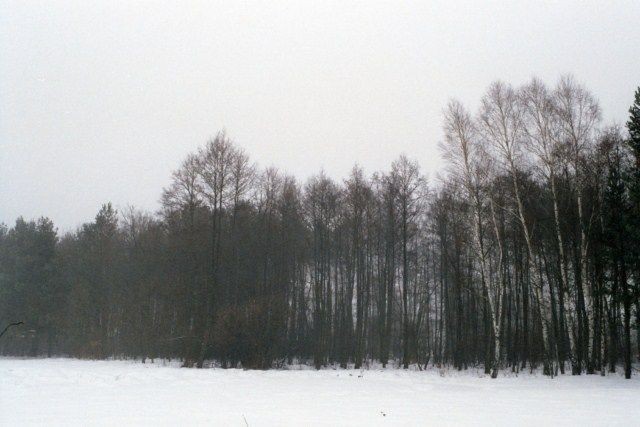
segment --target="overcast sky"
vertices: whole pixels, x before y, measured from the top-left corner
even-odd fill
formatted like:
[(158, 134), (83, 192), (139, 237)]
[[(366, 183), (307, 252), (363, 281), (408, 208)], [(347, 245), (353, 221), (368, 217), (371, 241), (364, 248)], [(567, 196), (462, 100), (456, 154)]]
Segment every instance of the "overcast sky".
[(65, 232), (94, 217), (102, 202), (111, 201), (118, 207), (134, 206), (155, 211), (161, 191), (182, 159), (222, 128), (262, 166), (278, 166), (303, 180), (323, 168), (332, 178), (343, 179), (356, 161), (369, 172), (386, 168), (402, 152), (417, 160), (431, 177), (441, 165), (436, 144), (441, 140), (442, 110), (449, 98), (456, 97), (474, 109), (488, 84), (497, 78), (519, 85), (536, 75), (553, 85), (561, 74), (571, 72), (600, 98), (605, 120), (624, 123), (635, 88), (640, 84), (640, 1), (488, 2), (397, 2), (290, 2), (204, 1), (200, 2), (62, 1), (0, 1), (0, 221), (11, 225), (19, 214), (31, 219), (46, 214)]

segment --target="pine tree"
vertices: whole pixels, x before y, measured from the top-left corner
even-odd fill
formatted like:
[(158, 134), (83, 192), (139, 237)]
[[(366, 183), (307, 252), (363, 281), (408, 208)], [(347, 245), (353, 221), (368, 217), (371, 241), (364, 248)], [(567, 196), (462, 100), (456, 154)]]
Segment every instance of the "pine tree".
[(629, 221), (629, 206), (626, 188), (623, 178), (623, 156), (618, 140), (613, 138), (614, 145), (608, 157), (607, 166), (607, 183), (604, 195), (604, 231), (605, 243), (608, 248), (609, 261), (612, 266), (611, 281), (613, 285), (609, 291), (614, 303), (622, 302), (624, 307), (624, 362), (626, 379), (631, 377), (631, 353), (630, 330), (631, 305), (632, 297), (630, 290), (627, 272), (627, 253), (626, 249), (631, 243), (626, 232)]
[(636, 168), (638, 168), (640, 164), (640, 88), (639, 86), (635, 93), (634, 104), (629, 108), (630, 117), (627, 126), (629, 133), (629, 138), (628, 143), (632, 150), (636, 161)]
[[(629, 137), (627, 143), (631, 150), (634, 158), (634, 164), (630, 169), (628, 178), (629, 182), (630, 198), (636, 217), (640, 217), (640, 87), (636, 90), (634, 104), (629, 108), (630, 117), (627, 123), (627, 128), (629, 133)], [(634, 230), (630, 230), (640, 233), (637, 228)]]
[(638, 347), (638, 356), (640, 359), (640, 284), (640, 244), (640, 86), (635, 93), (635, 97), (633, 105), (629, 109), (630, 117), (627, 123), (627, 127), (629, 135), (627, 142), (632, 152), (634, 158), (634, 162), (627, 174), (629, 197), (631, 208), (630, 220), (628, 223), (628, 233), (632, 246), (629, 250), (630, 262), (635, 277), (633, 281), (635, 288), (634, 294), (636, 309), (636, 323)]

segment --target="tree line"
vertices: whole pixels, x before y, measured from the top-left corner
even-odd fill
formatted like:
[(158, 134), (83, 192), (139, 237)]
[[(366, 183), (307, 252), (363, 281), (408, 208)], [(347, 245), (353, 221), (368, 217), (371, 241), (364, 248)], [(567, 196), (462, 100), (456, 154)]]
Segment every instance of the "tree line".
[(260, 169), (223, 131), (185, 158), (162, 193), (160, 211), (152, 215), (129, 207), (118, 213), (110, 203), (103, 205), (94, 220), (61, 237), (49, 218), (27, 221), (19, 217), (13, 227), (0, 226), (0, 326), (22, 320), (24, 325), (10, 329), (0, 342), (1, 354), (39, 356), (178, 358), (186, 366), (203, 367), (214, 361), (224, 367), (267, 368), (298, 362), (360, 368), (376, 362), (386, 365), (450, 366), (460, 369), (481, 365), (494, 378), (500, 369), (542, 369), (547, 374), (615, 371), (621, 364), (628, 378), (640, 351), (640, 88), (636, 91), (627, 126), (603, 126), (596, 96), (571, 77), (563, 77), (553, 89), (536, 79), (518, 88), (499, 81), (489, 87), (474, 114), (458, 101), (451, 101), (444, 110), (442, 151), (447, 167), (429, 185), (417, 162), (403, 155), (392, 163), (390, 170), (367, 175), (357, 165), (343, 181), (335, 181), (321, 172), (302, 183), (275, 168)]

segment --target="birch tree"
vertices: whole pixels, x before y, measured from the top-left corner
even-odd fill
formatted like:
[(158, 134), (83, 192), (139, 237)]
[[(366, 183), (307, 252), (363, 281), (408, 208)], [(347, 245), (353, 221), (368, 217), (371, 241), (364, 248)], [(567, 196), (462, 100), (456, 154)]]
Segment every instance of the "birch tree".
[[(504, 282), (500, 280), (490, 284), (492, 278), (489, 273), (488, 260), (487, 233), (484, 218), (487, 206), (491, 205), (491, 217), (494, 224), (494, 231), (498, 233), (493, 202), (487, 202), (486, 188), (488, 180), (489, 165), (482, 162), (483, 153), (480, 149), (476, 126), (470, 115), (458, 101), (451, 101), (445, 112), (444, 127), (445, 143), (440, 146), (449, 165), (449, 170), (452, 178), (457, 180), (464, 189), (466, 199), (472, 207), (473, 215), (473, 236), (475, 257), (479, 260), (480, 270), (480, 278), (483, 294), (487, 301), (494, 340), (494, 359), (491, 365), (491, 375), (493, 379), (497, 377), (500, 364), (500, 352), (502, 300)], [(496, 235), (497, 241), (501, 242), (500, 236)], [(498, 258), (501, 260), (502, 247)]]
[(562, 168), (564, 159), (562, 145), (560, 119), (552, 94), (540, 80), (534, 79), (520, 90), (520, 100), (522, 107), (524, 124), (523, 128), (525, 140), (524, 141), (526, 149), (535, 156), (538, 171), (550, 187), (552, 200), (555, 235), (558, 256), (560, 291), (560, 311), (567, 329), (569, 344), (569, 356), (573, 372), (578, 374), (580, 370), (575, 337), (576, 329), (574, 296), (570, 294), (571, 285), (568, 272), (569, 270), (567, 257), (565, 253), (557, 184), (557, 175)]
[(568, 145), (569, 157), (573, 172), (580, 233), (580, 268), (579, 282), (582, 292), (588, 325), (587, 348), (587, 373), (594, 373), (594, 357), (595, 323), (593, 297), (593, 286), (589, 275), (587, 258), (589, 249), (589, 241), (588, 236), (594, 217), (587, 213), (583, 201), (583, 190), (585, 178), (583, 174), (585, 156), (592, 146), (595, 131), (601, 117), (601, 112), (597, 101), (587, 89), (578, 83), (570, 76), (563, 76), (560, 81), (554, 93), (554, 98), (560, 121), (563, 139)]
[(518, 177), (522, 160), (523, 124), (523, 112), (519, 105), (517, 92), (509, 85), (499, 82), (494, 82), (489, 88), (486, 94), (482, 99), (479, 117), (478, 121), (482, 135), (493, 148), (502, 166), (508, 175), (512, 183), (516, 209), (515, 213), (521, 226), (527, 249), (527, 260), (530, 273), (533, 277), (533, 287), (536, 304), (541, 321), (541, 326), (545, 358), (545, 371), (552, 376), (554, 372), (552, 343), (550, 333), (551, 316), (544, 292), (544, 279), (536, 263), (531, 226), (527, 219)]

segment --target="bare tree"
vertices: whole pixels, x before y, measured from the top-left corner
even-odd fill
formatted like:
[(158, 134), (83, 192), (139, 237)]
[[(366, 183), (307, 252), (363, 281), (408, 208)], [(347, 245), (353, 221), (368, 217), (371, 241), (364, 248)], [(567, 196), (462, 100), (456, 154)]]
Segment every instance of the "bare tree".
[(327, 362), (327, 353), (330, 343), (332, 328), (333, 296), (333, 287), (335, 286), (334, 267), (335, 252), (333, 242), (339, 192), (338, 188), (333, 181), (323, 173), (310, 179), (306, 186), (305, 210), (308, 224), (311, 231), (311, 250), (312, 264), (310, 270), (313, 300), (313, 309), (312, 313), (313, 323), (314, 351), (314, 364), (317, 369)]
[(419, 165), (415, 162), (410, 161), (406, 156), (402, 156), (392, 163), (391, 179), (395, 182), (397, 190), (396, 196), (400, 218), (400, 227), (402, 251), (402, 295), (403, 355), (403, 367), (407, 370), (409, 363), (409, 339), (410, 335), (409, 308), (409, 287), (410, 273), (408, 252), (410, 241), (416, 232), (416, 220), (421, 211), (426, 181), (420, 173)]
[[(369, 267), (366, 247), (368, 239), (367, 215), (370, 211), (373, 200), (373, 193), (361, 167), (355, 166), (352, 170), (350, 178), (345, 181), (344, 209), (349, 231), (349, 252), (346, 256), (347, 260), (347, 276), (348, 286), (352, 294), (355, 283), (356, 312), (354, 362), (356, 368), (361, 368), (364, 350), (365, 330), (365, 316), (367, 309), (370, 282), (370, 276), (367, 272)], [(350, 295), (348, 295), (345, 311), (346, 316), (351, 317)]]
[(163, 189), (161, 200), (163, 207), (172, 210), (178, 210), (187, 209), (191, 216), (194, 211), (202, 202), (202, 197), (203, 190), (200, 184), (200, 163), (198, 157), (194, 154), (189, 154), (182, 163), (181, 167), (172, 173), (172, 178), (170, 186)]
[(559, 112), (556, 107), (553, 95), (540, 80), (534, 79), (520, 90), (520, 99), (523, 109), (525, 147), (537, 158), (537, 170), (548, 184), (551, 190), (551, 197), (553, 206), (555, 233), (558, 255), (560, 290), (560, 309), (566, 326), (569, 343), (569, 356), (574, 374), (580, 372), (579, 361), (575, 339), (576, 328), (574, 301), (570, 293), (570, 288), (568, 262), (565, 252), (561, 223), (561, 218), (557, 180), (557, 175), (564, 165), (564, 150), (562, 150), (562, 136)]
[(597, 101), (587, 89), (580, 85), (570, 76), (563, 76), (559, 82), (554, 94), (554, 98), (562, 127), (562, 137), (569, 147), (569, 154), (574, 176), (580, 233), (580, 280), (588, 325), (588, 336), (587, 340), (588, 354), (587, 373), (593, 373), (595, 356), (593, 348), (595, 337), (595, 322), (592, 289), (593, 289), (588, 272), (587, 260), (589, 248), (588, 234), (593, 221), (593, 214), (588, 219), (583, 202), (583, 194), (584, 180), (583, 173), (585, 156), (591, 147), (596, 126), (600, 120), (601, 116), (600, 108)]
[(235, 148), (224, 132), (220, 132), (213, 140), (209, 141), (199, 153), (199, 171), (202, 194), (209, 207), (211, 214), (211, 241), (210, 278), (207, 284), (206, 299), (205, 303), (203, 336), (197, 366), (202, 369), (210, 339), (211, 329), (215, 307), (215, 293), (220, 291), (218, 272), (222, 235), (222, 229), (223, 209), (229, 201), (229, 189), (231, 185), (234, 158), (236, 153)]
[[(493, 378), (497, 378), (500, 362), (500, 352), (502, 301), (504, 281), (500, 279), (492, 283), (488, 265), (488, 248), (486, 242), (486, 227), (483, 220), (488, 205), (491, 209), (491, 215), (498, 244), (502, 245), (496, 220), (494, 203), (486, 191), (491, 168), (487, 161), (487, 157), (479, 145), (476, 126), (470, 115), (458, 101), (451, 101), (446, 109), (444, 123), (445, 143), (440, 146), (448, 163), (451, 177), (457, 180), (465, 191), (467, 200), (472, 207), (474, 219), (473, 236), (475, 247), (475, 253), (480, 265), (480, 279), (483, 295), (489, 306), (489, 314), (494, 340), (494, 357), (491, 374)], [(498, 270), (502, 272), (502, 249), (500, 245), (499, 257), (500, 263)]]
[(549, 332), (551, 320), (551, 315), (544, 294), (544, 280), (536, 263), (536, 255), (534, 251), (530, 225), (527, 220), (518, 178), (522, 156), (523, 111), (518, 100), (517, 92), (509, 85), (499, 82), (494, 82), (489, 88), (486, 95), (482, 98), (479, 119), (479, 123), (483, 137), (491, 144), (497, 155), (499, 160), (512, 182), (516, 206), (516, 214), (521, 226), (526, 245), (529, 270), (534, 278), (533, 288), (537, 307), (540, 315), (545, 357), (545, 370), (552, 376), (554, 371), (552, 357), (551, 338)]

